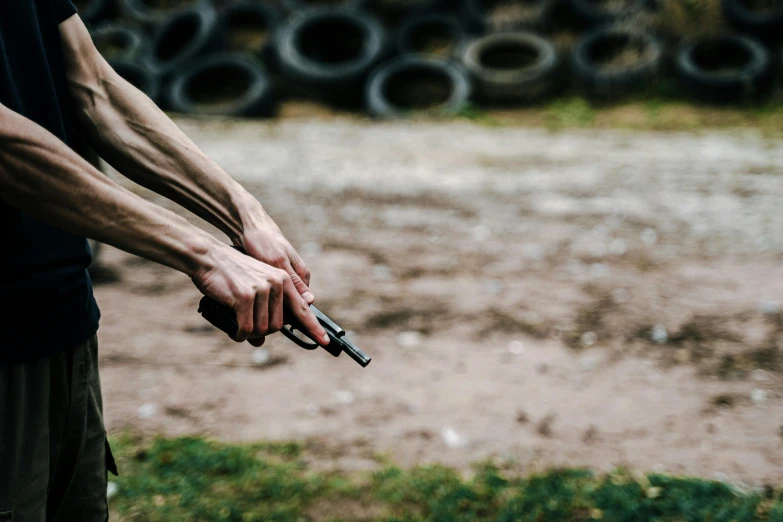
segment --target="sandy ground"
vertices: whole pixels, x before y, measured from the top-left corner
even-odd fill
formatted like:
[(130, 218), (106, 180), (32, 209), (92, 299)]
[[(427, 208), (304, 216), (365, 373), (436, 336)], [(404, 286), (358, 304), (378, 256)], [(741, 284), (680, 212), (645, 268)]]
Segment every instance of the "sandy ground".
[[(301, 350), (279, 335), (268, 339), (269, 363), (254, 365), (251, 346), (237, 345), (206, 324), (196, 312), (199, 294), (185, 276), (110, 248), (103, 250), (102, 282), (96, 290), (103, 313), (101, 332), (103, 381), (108, 429), (175, 435), (199, 433), (227, 440), (306, 439), (313, 465), (350, 469), (375, 468), (382, 454), (403, 465), (435, 461), (462, 467), (491, 456), (523, 472), (554, 465), (587, 465), (602, 471), (618, 466), (723, 479), (748, 484), (783, 481), (783, 213), (783, 143), (751, 133), (646, 134), (615, 131), (562, 132), (429, 123), (368, 124), (340, 119), (336, 121), (292, 120), (274, 123), (179, 120), (184, 129), (216, 160), (257, 195), (310, 265), (317, 301), (374, 359), (366, 370), (346, 358)], [(169, 206), (164, 199), (133, 189)]]

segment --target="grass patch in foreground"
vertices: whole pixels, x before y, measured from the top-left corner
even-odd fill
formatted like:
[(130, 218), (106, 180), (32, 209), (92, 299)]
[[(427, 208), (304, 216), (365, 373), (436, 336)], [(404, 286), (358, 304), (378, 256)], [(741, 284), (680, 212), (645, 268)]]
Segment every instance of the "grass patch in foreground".
[(352, 520), (407, 521), (455, 521), (542, 522), (598, 520), (613, 521), (705, 521), (718, 522), (762, 520), (783, 522), (783, 502), (780, 491), (744, 494), (723, 483), (658, 475), (637, 475), (620, 471), (598, 477), (586, 470), (564, 469), (522, 478), (509, 475), (490, 463), (478, 464), (473, 478), (465, 479), (452, 469), (439, 466), (418, 467), (410, 470), (389, 467), (373, 474), (350, 475), (310, 471), (301, 458), (306, 449), (296, 443), (231, 445), (195, 438), (138, 440), (125, 436), (112, 442), (122, 475), (114, 479), (119, 490), (110, 502), (113, 520), (154, 522), (205, 521), (303, 521)]

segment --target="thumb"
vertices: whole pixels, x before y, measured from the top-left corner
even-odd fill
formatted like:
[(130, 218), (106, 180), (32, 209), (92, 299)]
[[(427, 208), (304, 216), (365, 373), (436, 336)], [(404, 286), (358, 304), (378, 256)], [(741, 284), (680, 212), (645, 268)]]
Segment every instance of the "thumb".
[(289, 275), (294, 286), (298, 292), (302, 297), (308, 305), (313, 303), (315, 300), (314, 296), (309, 288), (301, 278), (294, 270), (290, 264), (287, 264), (286, 269)]

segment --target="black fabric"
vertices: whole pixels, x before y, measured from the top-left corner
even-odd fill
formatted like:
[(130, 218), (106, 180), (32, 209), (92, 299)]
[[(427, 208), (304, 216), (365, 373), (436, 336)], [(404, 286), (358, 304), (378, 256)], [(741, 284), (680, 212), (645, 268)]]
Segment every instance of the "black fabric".
[[(63, 231), (25, 214), (9, 204), (0, 201), (0, 224), (3, 246), (0, 260), (0, 365), (50, 354), (68, 346), (73, 346), (92, 337), (98, 326), (99, 314), (86, 268), (92, 259), (86, 239)], [(72, 106), (67, 89), (58, 24), (77, 12), (71, 0), (0, 0), (0, 103), (44, 127), (72, 148), (78, 150)]]

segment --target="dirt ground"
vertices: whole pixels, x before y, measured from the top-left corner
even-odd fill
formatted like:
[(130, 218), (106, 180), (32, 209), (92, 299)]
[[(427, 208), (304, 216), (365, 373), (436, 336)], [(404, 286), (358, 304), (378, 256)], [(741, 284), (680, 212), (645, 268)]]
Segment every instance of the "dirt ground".
[[(553, 133), (540, 129), (492, 128), (460, 123), (369, 123), (347, 120), (294, 119), (271, 123), (182, 120), (178, 121), (205, 151), (259, 198), (309, 264), (318, 302), (374, 359), (364, 370), (347, 358), (301, 350), (279, 335), (268, 339), (269, 361), (256, 365), (251, 345), (236, 345), (195, 313), (200, 295), (185, 276), (113, 249), (104, 248), (96, 293), (104, 315), (100, 332), (106, 418), (110, 431), (208, 435), (227, 440), (306, 440), (313, 465), (351, 470), (375, 468), (386, 456), (403, 465), (436, 461), (460, 467), (490, 456), (523, 472), (566, 463), (606, 470), (617, 466), (730, 480), (741, 486), (783, 481), (783, 149), (781, 141), (750, 132), (647, 133), (624, 131), (573, 131)], [(134, 189), (168, 206), (165, 199)]]

